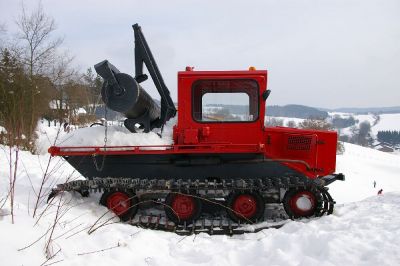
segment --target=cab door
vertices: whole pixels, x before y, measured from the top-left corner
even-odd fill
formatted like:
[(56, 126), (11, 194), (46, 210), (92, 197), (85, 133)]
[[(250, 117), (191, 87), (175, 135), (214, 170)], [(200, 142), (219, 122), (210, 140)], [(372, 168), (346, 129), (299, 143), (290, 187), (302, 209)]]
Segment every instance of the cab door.
[[(264, 118), (259, 116), (264, 116), (264, 110), (259, 109), (264, 105), (260, 103), (260, 79), (244, 77), (226, 78), (213, 78), (204, 78), (194, 81), (191, 87), (191, 118), (193, 122), (188, 132), (187, 136), (193, 136), (198, 135), (198, 143), (248, 144), (261, 143), (263, 134), (263, 124)], [(189, 137), (188, 142), (193, 141), (193, 138)]]

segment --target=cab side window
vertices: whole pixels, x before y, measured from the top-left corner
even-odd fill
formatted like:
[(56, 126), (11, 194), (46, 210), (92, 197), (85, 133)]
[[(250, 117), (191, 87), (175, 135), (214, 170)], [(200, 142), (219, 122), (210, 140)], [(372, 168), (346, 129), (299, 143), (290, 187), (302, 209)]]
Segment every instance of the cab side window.
[(193, 105), (192, 114), (195, 121), (208, 123), (217, 122), (252, 122), (258, 120), (258, 92), (259, 90), (257, 82), (253, 80), (243, 80), (233, 79), (231, 80), (200, 80), (194, 83), (192, 90), (192, 99)]

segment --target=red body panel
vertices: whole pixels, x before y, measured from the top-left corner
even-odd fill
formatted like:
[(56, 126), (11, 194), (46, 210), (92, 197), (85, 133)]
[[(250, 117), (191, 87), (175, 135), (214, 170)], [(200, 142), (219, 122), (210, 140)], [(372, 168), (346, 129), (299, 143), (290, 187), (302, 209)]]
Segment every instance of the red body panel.
[(336, 155), (337, 133), (332, 131), (306, 130), (282, 127), (270, 127), (265, 129), (265, 144), (266, 156), (275, 159), (282, 159), (283, 163), (292, 168), (307, 175), (308, 177), (313, 178), (320, 176), (324, 176), (335, 172), (336, 160)]
[[(189, 70), (178, 73), (178, 118), (177, 123), (174, 127), (174, 145), (164, 146), (102, 147), (50, 147), (49, 152), (53, 155), (71, 156), (76, 155), (109, 154), (116, 155), (179, 153), (179, 154), (204, 153), (263, 153), (266, 158), (275, 160), (311, 178), (328, 175), (335, 172), (337, 132), (310, 130), (304, 130), (282, 127), (265, 127), (264, 123), (265, 111), (265, 103), (262, 96), (267, 86), (267, 70), (258, 71), (254, 70), (246, 71), (193, 71)], [(194, 97), (192, 88), (196, 82), (203, 80), (221, 81), (230, 80), (247, 80), (256, 81), (258, 85), (258, 116), (255, 121), (237, 122), (198, 122), (193, 117), (193, 105)]]

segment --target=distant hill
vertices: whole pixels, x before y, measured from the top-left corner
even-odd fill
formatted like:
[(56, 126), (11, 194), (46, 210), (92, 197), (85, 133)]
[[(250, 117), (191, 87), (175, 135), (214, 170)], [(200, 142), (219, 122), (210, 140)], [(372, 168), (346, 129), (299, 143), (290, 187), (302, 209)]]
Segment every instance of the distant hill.
[(348, 113), (363, 114), (372, 113), (381, 114), (400, 113), (400, 106), (395, 106), (391, 107), (373, 107), (361, 108), (349, 107), (330, 109), (322, 108), (318, 108), (319, 110), (333, 112), (343, 112)]
[[(332, 109), (324, 108), (312, 107), (301, 105), (290, 104), (282, 106), (276, 105), (266, 107), (266, 115), (272, 117), (286, 117), (307, 119), (308, 118), (321, 118), (325, 119), (329, 116), (328, 112), (338, 112), (358, 114), (366, 114), (370, 113), (379, 114), (387, 114), (400, 113), (400, 106), (386, 107), (368, 107), (364, 108), (350, 107), (336, 108)], [(206, 106), (213, 107), (224, 107), (230, 110), (233, 114), (244, 115), (248, 114), (248, 107), (243, 105), (212, 104)], [(108, 109), (108, 119), (120, 119), (124, 116), (116, 112)], [(96, 111), (96, 116), (99, 118), (104, 117), (104, 106), (99, 106)], [(153, 100), (160, 106), (161, 104), (157, 98)], [(178, 105), (175, 103), (176, 107)]]
[(305, 118), (303, 119), (312, 118), (322, 118), (324, 119), (328, 117), (328, 112), (320, 110), (316, 108), (300, 105), (295, 105), (291, 104), (293, 105), (277, 106), (278, 105), (272, 106), (267, 106), (266, 114), (267, 116), (282, 117)]
[[(290, 105), (280, 106), (274, 105), (276, 106), (267, 106), (266, 113), (267, 116), (278, 117), (282, 117), (301, 118), (305, 119), (310, 118), (322, 118), (324, 119), (328, 117), (328, 112), (319, 110), (316, 108), (299, 105)], [(220, 107), (228, 109), (231, 113), (239, 115), (244, 115), (248, 114), (248, 106), (240, 105), (213, 104), (211, 105), (206, 105), (209, 107)]]

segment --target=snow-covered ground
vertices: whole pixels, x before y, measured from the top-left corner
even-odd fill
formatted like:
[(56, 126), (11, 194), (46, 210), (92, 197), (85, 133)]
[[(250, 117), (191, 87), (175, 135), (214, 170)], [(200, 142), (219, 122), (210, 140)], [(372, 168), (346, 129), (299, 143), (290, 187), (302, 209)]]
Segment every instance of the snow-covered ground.
[[(356, 126), (365, 121), (367, 121), (372, 125), (371, 130), (372, 134), (376, 137), (378, 131), (393, 130), (400, 131), (400, 113), (392, 114), (379, 114), (379, 120), (375, 121), (377, 117), (373, 114), (358, 114), (360, 115), (350, 113), (330, 112), (329, 115), (331, 117), (338, 115), (343, 118), (348, 118), (352, 115), (357, 122)], [(341, 129), (341, 134), (351, 135), (350, 127)]]
[[(346, 181), (332, 184), (330, 192), (338, 203), (332, 215), (316, 219), (289, 222), (279, 229), (269, 229), (236, 237), (200, 235), (184, 237), (169, 233), (147, 230), (120, 223), (113, 223), (102, 227), (88, 235), (88, 230), (107, 210), (98, 204), (99, 194), (86, 198), (66, 193), (61, 197), (57, 197), (55, 203), (65, 202), (61, 208), (62, 216), (54, 230), (48, 254), (56, 256), (45, 264), (45, 246), (50, 235), (57, 207), (52, 205), (35, 225), (39, 216), (32, 218), (35, 195), (38, 191), (43, 173), (49, 159), (48, 155), (33, 155), (28, 152), (21, 152), (15, 195), (15, 224), (11, 224), (10, 210), (8, 202), (0, 211), (0, 265), (46, 265), (56, 262), (57, 265), (245, 265), (397, 265), (400, 261), (400, 163), (400, 156), (385, 153), (345, 143), (345, 153), (337, 157), (337, 171), (346, 174)], [(50, 167), (51, 177), (45, 187), (46, 191), (55, 183), (63, 182), (66, 178), (75, 179), (81, 176), (59, 158), (53, 158)], [(8, 186), (9, 167), (8, 162), (8, 147), (0, 146), (0, 201), (6, 194)], [(74, 131), (73, 139), (78, 136), (84, 138), (85, 143), (96, 140), (103, 144), (103, 139), (98, 136), (103, 127)], [(45, 211), (48, 206), (45, 202), (41, 202), (37, 213)], [(135, 134), (130, 141), (143, 141), (144, 136)], [(114, 134), (125, 134), (116, 128), (110, 136), (123, 138)], [(377, 191), (382, 188), (384, 194), (377, 197)], [(67, 135), (63, 133), (64, 140), (73, 142)], [(111, 218), (110, 214), (106, 214), (101, 221)], [(374, 179), (377, 184), (376, 188), (372, 187)], [(120, 140), (109, 140), (115, 142), (120, 145)], [(33, 243), (29, 248), (22, 249)]]
[[(332, 118), (335, 116), (339, 116), (343, 118), (348, 118), (352, 116), (357, 122), (356, 122), (355, 126), (359, 127), (359, 124), (365, 121), (369, 122), (371, 126), (371, 133), (375, 139), (378, 131), (391, 130), (400, 131), (400, 113), (392, 114), (379, 114), (379, 120), (376, 120), (377, 116), (373, 114), (357, 114), (338, 112), (329, 112), (329, 117)], [(283, 121), (283, 126), (287, 126), (289, 121), (294, 121), (298, 125), (306, 119), (297, 118), (283, 117), (266, 117), (266, 125), (268, 125), (268, 119), (274, 119)], [(346, 128), (340, 129), (340, 135), (347, 135), (351, 136), (353, 134), (351, 131), (351, 126)]]
[(400, 114), (384, 114), (380, 115), (380, 120), (376, 125), (371, 128), (372, 132), (376, 135), (378, 132), (379, 131), (390, 130), (394, 130), (399, 131), (400, 129)]
[[(346, 178), (346, 182), (336, 182), (330, 185), (330, 192), (338, 203), (346, 203), (360, 200), (370, 196), (376, 194), (379, 189), (383, 189), (383, 191), (400, 191), (400, 156), (371, 149), (348, 143), (344, 143), (345, 151), (343, 155), (337, 155), (337, 165), (336, 170), (345, 174)], [(375, 180), (376, 182), (376, 188), (372, 187)]]
[[(317, 265), (397, 265), (400, 260), (400, 193), (394, 192), (378, 196), (374, 196), (362, 201), (338, 206), (333, 215), (318, 219), (290, 222), (281, 228), (264, 230), (258, 233), (232, 237), (201, 235), (184, 237), (173, 234), (142, 229), (119, 223), (104, 226), (91, 234), (87, 234), (87, 229), (79, 233), (75, 233), (93, 224), (98, 217), (106, 210), (98, 205), (91, 199), (74, 199), (69, 203), (77, 205), (66, 214), (55, 233), (55, 239), (52, 245), (53, 253), (60, 252), (49, 263), (59, 261), (58, 265), (195, 265)], [(51, 215), (43, 219), (38, 226), (34, 226), (34, 220), (27, 216), (25, 207), (19, 206), (17, 213), (17, 222), (13, 226), (9, 221), (9, 217), (5, 216), (0, 221), (0, 244), (1, 248), (0, 259), (2, 265), (40, 265), (46, 260), (43, 255), (44, 240), (22, 251), (18, 251), (43, 235), (51, 223)]]

